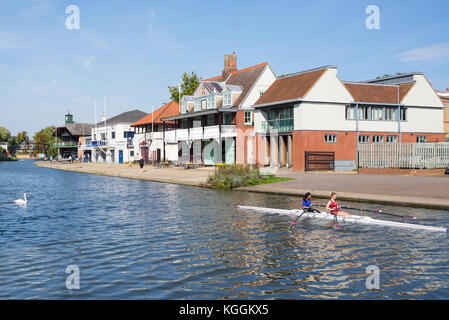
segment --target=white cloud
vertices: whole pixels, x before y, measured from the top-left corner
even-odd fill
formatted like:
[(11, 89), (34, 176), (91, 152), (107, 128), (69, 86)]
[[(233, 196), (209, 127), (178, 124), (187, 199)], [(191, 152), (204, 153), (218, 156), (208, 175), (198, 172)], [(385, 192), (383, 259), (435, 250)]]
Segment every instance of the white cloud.
[(34, 42), (23, 39), (21, 35), (9, 32), (0, 31), (0, 50), (7, 50), (22, 49), (31, 47), (34, 44), (32, 43)]
[(398, 59), (403, 62), (426, 61), (442, 58), (449, 56), (449, 42), (444, 42), (428, 46), (417, 48), (397, 54)]

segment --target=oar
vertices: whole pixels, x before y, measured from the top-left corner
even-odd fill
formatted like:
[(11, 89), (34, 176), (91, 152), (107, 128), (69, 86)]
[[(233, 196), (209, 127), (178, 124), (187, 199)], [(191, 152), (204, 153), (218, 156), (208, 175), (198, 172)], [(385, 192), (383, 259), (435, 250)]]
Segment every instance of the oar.
[[(392, 216), (409, 219), (415, 220), (416, 218), (417, 217), (411, 216), (404, 216), (396, 214), (385, 212), (384, 212), (381, 210), (373, 210), (360, 208), (356, 208), (344, 206), (340, 206), (340, 208), (350, 210), (354, 210), (362, 212), (364, 211), (366, 212), (377, 213)], [(325, 205), (317, 204), (313, 206), (326, 207), (326, 205)]]
[(304, 209), (303, 212), (295, 219), (290, 222), (296, 224), (298, 219), (305, 213)]

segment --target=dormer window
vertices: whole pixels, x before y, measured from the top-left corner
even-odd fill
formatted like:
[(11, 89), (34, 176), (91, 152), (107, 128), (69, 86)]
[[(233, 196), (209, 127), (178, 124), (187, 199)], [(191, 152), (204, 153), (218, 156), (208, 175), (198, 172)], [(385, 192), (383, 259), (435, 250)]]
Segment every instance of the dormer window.
[(207, 108), (207, 99), (202, 99), (201, 102), (201, 108), (202, 110), (206, 110)]
[(232, 102), (232, 92), (225, 92), (223, 96), (223, 106), (231, 106)]

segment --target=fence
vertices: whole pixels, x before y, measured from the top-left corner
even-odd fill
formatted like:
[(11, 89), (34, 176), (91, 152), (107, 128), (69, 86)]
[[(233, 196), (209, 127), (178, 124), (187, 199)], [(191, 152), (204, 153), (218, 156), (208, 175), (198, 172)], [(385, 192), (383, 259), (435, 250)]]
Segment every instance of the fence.
[(443, 142), (441, 143), (396, 143), (374, 144), (359, 145), (359, 167), (364, 168), (393, 168), (426, 169), (445, 168), (449, 163), (449, 142)]

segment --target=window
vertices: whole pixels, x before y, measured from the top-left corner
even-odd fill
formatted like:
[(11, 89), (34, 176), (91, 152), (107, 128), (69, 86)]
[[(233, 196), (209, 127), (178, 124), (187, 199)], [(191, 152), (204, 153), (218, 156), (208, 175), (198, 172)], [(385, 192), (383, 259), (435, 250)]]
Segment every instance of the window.
[(105, 133), (101, 133), (101, 140), (106, 140), (106, 134)]
[(111, 139), (115, 139), (115, 133), (113, 130), (111, 133)]
[(259, 91), (260, 97), (262, 97), (264, 93), (264, 90), (260, 90), (262, 91)]
[(336, 143), (337, 141), (337, 135), (331, 134), (326, 134), (324, 137), (324, 141), (328, 143)]
[(360, 107), (359, 105), (358, 110), (358, 119), (361, 120), (368, 120), (369, 118), (369, 107)]
[(368, 135), (360, 135), (359, 138), (359, 143), (370, 143), (370, 136)]
[(130, 151), (130, 156), (133, 157), (134, 157), (134, 151)]
[(407, 120), (406, 115), (406, 113), (407, 109), (405, 108), (401, 108), (400, 113), (400, 121), (405, 121)]
[(186, 101), (182, 101), (181, 104), (181, 113), (187, 113), (188, 108), (187, 107), (188, 102)]
[(389, 143), (397, 143), (397, 136), (394, 136), (390, 135), (386, 137), (386, 142)]
[(371, 107), (371, 120), (383, 120), (383, 112), (384, 108), (380, 107)]
[(417, 143), (427, 143), (427, 136), (417, 136)]
[(93, 135), (94, 140), (96, 140), (96, 134)]
[(355, 107), (353, 106), (346, 106), (346, 119), (351, 120), (355, 120)]
[(181, 119), (180, 126), (180, 128), (184, 129), (188, 128), (188, 119)]
[(215, 115), (213, 114), (211, 115), (207, 115), (207, 126), (210, 126), (215, 125)]
[(230, 113), (224, 113), (223, 116), (223, 123), (224, 125), (228, 125), (232, 124), (232, 114)]
[(225, 94), (224, 92), (223, 101), (223, 106), (231, 106), (232, 100), (232, 92), (226, 92)]
[(383, 143), (384, 141), (384, 136), (378, 135), (374, 135), (373, 138), (373, 143)]
[(201, 109), (203, 110), (207, 109), (207, 99), (203, 99), (202, 101), (201, 99)]
[(394, 121), (398, 120), (397, 119), (397, 109), (395, 108), (385, 108), (385, 120)]
[(247, 125), (252, 125), (252, 119), (253, 121), (252, 116), (253, 112), (251, 111), (245, 111), (244, 114), (244, 124)]

